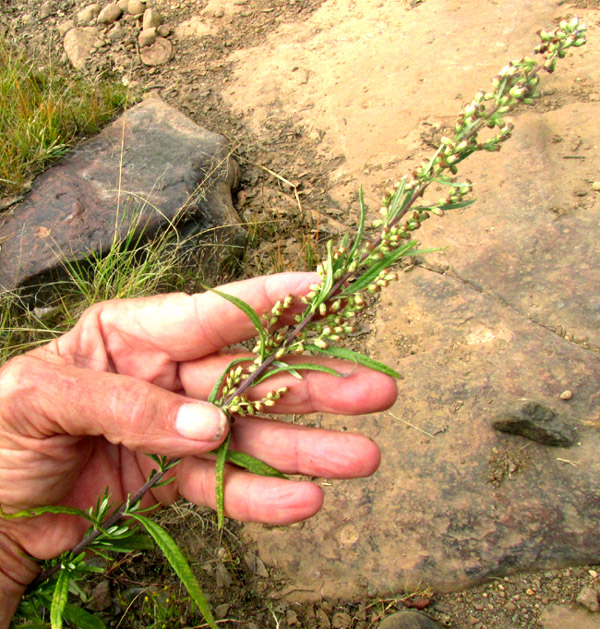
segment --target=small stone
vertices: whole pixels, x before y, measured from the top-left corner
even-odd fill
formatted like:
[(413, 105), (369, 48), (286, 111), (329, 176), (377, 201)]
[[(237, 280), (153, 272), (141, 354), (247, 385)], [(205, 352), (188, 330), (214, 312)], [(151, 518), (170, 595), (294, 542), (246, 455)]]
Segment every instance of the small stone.
[(560, 418), (553, 410), (538, 402), (525, 400), (520, 407), (513, 411), (506, 412), (497, 416), (493, 423), (494, 428), (502, 432), (520, 435), (544, 445), (563, 447), (572, 446), (575, 442), (575, 432), (570, 425)]
[(161, 23), (161, 14), (155, 9), (148, 8), (143, 15), (142, 29), (157, 28)]
[(150, 46), (156, 41), (156, 28), (154, 27), (152, 28), (148, 28), (141, 31), (138, 37), (138, 42), (141, 49), (145, 47)]
[(84, 26), (90, 23), (97, 17), (100, 12), (101, 8), (99, 4), (94, 3), (87, 6), (80, 10), (77, 14), (77, 22), (80, 26)]
[(173, 47), (171, 43), (168, 39), (157, 37), (155, 41), (152, 45), (145, 48), (141, 53), (141, 59), (143, 64), (150, 66), (156, 66), (164, 64), (172, 57)]
[(573, 394), (572, 393), (570, 390), (564, 390), (560, 395), (560, 399), (566, 401), (571, 399)]
[(113, 23), (120, 18), (123, 12), (117, 3), (111, 3), (106, 6), (102, 9), (98, 15), (97, 22), (99, 23), (108, 25)]
[(440, 629), (440, 625), (433, 621), (426, 615), (421, 612), (409, 610), (411, 611), (401, 611), (393, 614), (384, 619), (378, 626), (377, 624), (378, 629), (404, 629), (408, 628), (415, 629)]
[(73, 19), (69, 19), (69, 20), (64, 21), (57, 25), (57, 29), (61, 37), (65, 35), (69, 30), (75, 27), (75, 23)]
[(157, 27), (157, 35), (161, 37), (167, 37), (170, 35), (171, 31), (171, 27), (165, 24), (161, 24), (161, 25)]
[(143, 14), (146, 8), (145, 4), (139, 0), (129, 0), (127, 6), (127, 11), (130, 15), (137, 16)]
[(595, 191), (600, 191), (600, 181), (596, 181), (592, 183), (592, 189)]
[(63, 45), (68, 59), (76, 69), (81, 69), (92, 51), (97, 40), (98, 32), (96, 28), (92, 27), (86, 27), (82, 28), (72, 28), (65, 34)]
[(51, 15), (53, 15), (52, 14), (54, 10), (53, 3), (49, 1), (45, 1), (42, 5), (40, 9), (40, 17), (41, 19), (45, 19)]
[(588, 574), (593, 578), (595, 579), (599, 576), (597, 571), (593, 569), (589, 569), (591, 570), (588, 570)]
[(578, 186), (574, 191), (574, 195), (578, 197), (584, 197), (588, 195), (588, 189), (582, 186)]
[(589, 611), (593, 613), (597, 613), (600, 609), (600, 604), (598, 599), (598, 595), (594, 587), (589, 586), (585, 586), (580, 592), (576, 599), (577, 603)]
[(32, 15), (28, 13), (25, 13), (21, 15), (20, 19), (23, 24), (28, 24), (32, 23), (34, 19)]
[(122, 39), (126, 35), (125, 31), (119, 24), (115, 24), (111, 30), (106, 34), (107, 39), (111, 42), (116, 42)]
[(535, 591), (535, 590), (531, 588), (527, 588), (525, 591), (525, 594), (528, 596), (534, 596), (536, 592)]
[(127, 11), (129, 0), (118, 0), (117, 4), (121, 9), (123, 12)]

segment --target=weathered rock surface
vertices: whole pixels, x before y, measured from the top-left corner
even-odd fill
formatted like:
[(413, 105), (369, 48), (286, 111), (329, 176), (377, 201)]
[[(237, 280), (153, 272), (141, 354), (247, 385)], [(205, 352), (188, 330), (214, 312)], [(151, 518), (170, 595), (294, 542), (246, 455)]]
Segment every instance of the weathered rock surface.
[(544, 445), (565, 447), (569, 447), (574, 444), (576, 436), (572, 426), (560, 418), (553, 410), (538, 402), (529, 400), (518, 404), (518, 408), (500, 414), (493, 422), (494, 428), (504, 433), (520, 435)]
[(120, 234), (125, 234), (133, 221), (149, 237), (176, 218), (179, 231), (186, 235), (206, 233), (205, 241), (220, 241), (234, 246), (244, 244), (245, 235), (231, 202), (231, 191), (237, 181), (238, 166), (229, 156), (229, 143), (224, 137), (201, 128), (180, 112), (158, 99), (149, 99), (132, 108), (97, 136), (81, 144), (57, 166), (38, 177), (24, 201), (0, 227), (0, 286), (5, 289), (41, 284), (49, 275), (59, 271), (64, 260), (84, 260), (92, 251), (99, 253), (109, 249), (116, 227)]
[[(600, 326), (600, 239), (600, 197), (590, 187), (600, 171), (598, 106), (577, 83), (595, 90), (600, 78), (600, 48), (590, 40), (586, 52), (567, 59), (561, 73), (541, 80), (555, 93), (534, 109), (515, 114), (515, 134), (499, 154), (479, 155), (461, 165), (461, 175), (475, 182), (477, 205), (428, 221), (418, 236), (425, 247), (443, 247), (383, 296), (369, 341), (371, 355), (396, 367), (403, 375), (398, 403), (389, 413), (360, 418), (318, 417), (309, 420), (325, 427), (358, 431), (373, 438), (382, 448), (382, 465), (373, 479), (324, 482), (325, 508), (314, 518), (298, 527), (267, 529), (253, 524), (246, 527), (267, 566), (276, 566), (286, 579), (291, 598), (352, 597), (429, 586), (441, 591), (461, 589), (495, 575), (600, 561)], [(520, 1), (493, 2), (428, 0), (424, 10), (404, 11), (398, 3), (383, 3), (379, 10), (349, 16), (339, 3), (325, 3), (294, 39), (284, 30), (256, 49), (256, 58), (239, 59), (226, 95), (235, 111), (250, 118), (258, 128), (276, 111), (282, 94), (323, 133), (332, 153), (346, 158), (336, 173), (340, 207), (357, 208), (346, 179), (374, 184), (369, 199), (375, 212), (383, 179), (398, 177), (432, 153), (420, 137), (435, 129), (440, 136), (453, 127), (456, 111), (510, 59), (527, 53), (540, 23), (552, 23), (565, 9), (542, 0)], [(577, 432), (577, 444), (568, 449), (552, 448), (493, 430), (490, 419), (525, 396), (557, 410)], [(348, 75), (360, 76), (361, 107), (356, 106), (356, 85), (339, 79)], [(297, 67), (311, 69), (307, 84), (297, 84)], [(566, 389), (573, 393), (568, 401), (559, 397)], [(389, 53), (405, 43), (401, 56)], [(353, 41), (351, 54), (344, 42)], [(584, 186), (589, 194), (576, 196)]]

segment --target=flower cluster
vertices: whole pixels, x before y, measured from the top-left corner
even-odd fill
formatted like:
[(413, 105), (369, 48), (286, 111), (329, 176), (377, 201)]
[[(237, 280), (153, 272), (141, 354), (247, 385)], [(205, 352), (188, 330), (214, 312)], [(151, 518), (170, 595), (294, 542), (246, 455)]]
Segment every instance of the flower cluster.
[(256, 401), (250, 401), (246, 395), (239, 395), (232, 398), (228, 405), (227, 410), (230, 414), (233, 413), (240, 415), (245, 415), (254, 414), (266, 411), (275, 405), (276, 401), (284, 395), (288, 391), (288, 387), (282, 387), (274, 391), (269, 392), (266, 397)]

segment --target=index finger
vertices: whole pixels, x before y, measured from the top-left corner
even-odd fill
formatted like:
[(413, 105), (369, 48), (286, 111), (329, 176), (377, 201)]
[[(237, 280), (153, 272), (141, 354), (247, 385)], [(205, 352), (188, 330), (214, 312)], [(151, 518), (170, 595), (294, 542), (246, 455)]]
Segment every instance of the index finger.
[[(208, 291), (200, 294), (188, 295), (181, 293), (143, 298), (107, 301), (91, 307), (70, 332), (55, 341), (60, 356), (79, 356), (79, 366), (94, 359), (98, 364), (95, 368), (105, 369), (103, 354), (98, 355), (99, 346), (104, 347), (115, 371), (155, 381), (158, 363), (187, 361), (200, 358), (228, 346), (256, 336), (256, 330), (246, 314), (233, 304), (217, 294)], [(318, 282), (320, 278), (316, 273), (283, 273), (235, 282), (219, 287), (220, 291), (242, 299), (260, 314), (270, 311), (277, 301), (289, 295), (305, 295), (309, 290), (310, 284)]]

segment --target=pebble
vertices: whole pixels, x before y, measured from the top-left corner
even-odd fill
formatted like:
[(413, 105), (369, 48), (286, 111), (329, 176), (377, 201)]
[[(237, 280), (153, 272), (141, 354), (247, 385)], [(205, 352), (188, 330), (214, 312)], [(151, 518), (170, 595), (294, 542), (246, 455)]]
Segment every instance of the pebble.
[(156, 41), (156, 27), (146, 28), (140, 32), (138, 38), (138, 42), (141, 49), (145, 47), (150, 46)]
[(152, 28), (157, 28), (161, 23), (161, 15), (156, 9), (148, 8), (143, 15), (143, 20), (142, 27), (144, 30)]
[(144, 65), (151, 66), (161, 65), (170, 59), (173, 51), (173, 47), (171, 43), (168, 39), (157, 37), (154, 43), (150, 46), (144, 48), (141, 52), (141, 60)]
[(65, 21), (64, 21), (57, 25), (57, 29), (61, 37), (65, 35), (69, 30), (75, 26), (74, 20), (70, 19)]
[(572, 393), (570, 390), (564, 390), (560, 395), (560, 399), (566, 401), (571, 399), (573, 394)]
[(596, 181), (592, 183), (592, 189), (595, 191), (600, 191), (600, 181)]
[(146, 8), (144, 3), (139, 0), (129, 0), (127, 7), (127, 11), (130, 15), (137, 16), (143, 14)]
[(53, 6), (52, 2), (48, 1), (47, 1), (42, 4), (42, 5), (40, 9), (40, 17), (41, 19), (45, 19), (51, 15), (52, 15), (53, 11)]
[(99, 4), (94, 3), (87, 6), (80, 10), (77, 14), (77, 23), (80, 25), (85, 25), (90, 23), (97, 17), (100, 12), (101, 8)]
[(108, 25), (113, 23), (121, 16), (123, 12), (117, 3), (111, 3), (104, 7), (100, 12), (97, 19), (98, 23), (104, 24)]
[(598, 594), (594, 587), (586, 586), (581, 590), (576, 599), (577, 603), (589, 611), (593, 613), (597, 613), (600, 609), (600, 604), (598, 598)]
[(166, 37), (170, 35), (171, 31), (171, 27), (165, 24), (161, 24), (161, 25), (157, 27), (157, 34), (161, 37)]
[(127, 11), (129, 0), (118, 0), (117, 4), (121, 9), (123, 12)]

